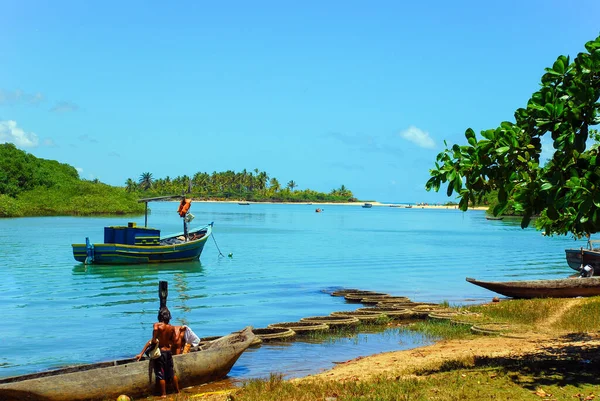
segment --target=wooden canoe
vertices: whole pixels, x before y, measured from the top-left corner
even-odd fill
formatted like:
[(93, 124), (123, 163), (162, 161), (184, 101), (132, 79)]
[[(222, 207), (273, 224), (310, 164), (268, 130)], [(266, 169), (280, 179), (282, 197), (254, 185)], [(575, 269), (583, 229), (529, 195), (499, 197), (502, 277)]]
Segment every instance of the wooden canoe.
[(595, 296), (600, 295), (600, 277), (587, 277), (585, 278), (574, 278), (547, 280), (515, 281), (503, 282), (489, 282), (481, 281), (471, 278), (466, 278), (466, 281), (505, 296), (515, 298), (560, 298), (583, 297)]
[[(0, 379), (0, 401), (23, 400), (62, 401), (116, 399), (121, 393), (133, 398), (154, 394), (156, 388), (154, 376), (150, 360), (144, 359), (138, 362), (132, 359), (70, 367), (56, 370)], [(224, 378), (241, 355), (255, 339), (250, 326), (239, 332), (236, 332), (204, 345), (199, 349), (186, 354), (173, 356), (175, 369), (181, 388), (206, 383)]]

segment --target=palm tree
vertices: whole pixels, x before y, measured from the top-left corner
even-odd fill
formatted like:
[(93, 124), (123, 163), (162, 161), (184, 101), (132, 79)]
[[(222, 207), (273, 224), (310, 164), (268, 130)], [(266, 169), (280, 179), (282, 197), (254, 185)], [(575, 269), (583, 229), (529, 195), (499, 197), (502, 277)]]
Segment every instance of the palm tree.
[(257, 185), (258, 189), (262, 191), (264, 193), (267, 187), (267, 185), (269, 178), (268, 174), (266, 172), (262, 171), (262, 172), (257, 173)]
[(292, 192), (297, 186), (297, 185), (295, 181), (294, 180), (290, 180), (287, 184), (287, 186)]
[(134, 179), (128, 178), (125, 184), (126, 184), (126, 188), (125, 188), (127, 192), (131, 192), (135, 191), (137, 187), (137, 183), (133, 180)]
[(338, 194), (341, 196), (350, 198), (354, 196), (353, 195), (352, 191), (351, 191), (342, 184), (340, 188), (338, 190)]
[(269, 182), (269, 189), (273, 190), (273, 192), (277, 192), (281, 189), (281, 185), (279, 182), (277, 178), (271, 178)]
[(193, 177), (193, 184), (197, 191), (198, 191), (202, 193), (206, 193), (208, 190), (208, 185), (210, 181), (210, 176), (206, 173), (197, 172)]
[(148, 172), (146, 172), (141, 174), (138, 183), (143, 190), (146, 190), (152, 187), (153, 181), (152, 173)]

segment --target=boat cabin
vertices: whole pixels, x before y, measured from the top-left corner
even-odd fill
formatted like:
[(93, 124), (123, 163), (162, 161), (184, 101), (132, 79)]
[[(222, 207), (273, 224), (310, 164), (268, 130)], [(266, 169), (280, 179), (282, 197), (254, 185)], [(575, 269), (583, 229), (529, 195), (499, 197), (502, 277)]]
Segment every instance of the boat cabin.
[(142, 246), (151, 245), (160, 245), (160, 230), (146, 227), (137, 227), (135, 223), (130, 223), (126, 226), (110, 226), (104, 228), (104, 244), (122, 244)]

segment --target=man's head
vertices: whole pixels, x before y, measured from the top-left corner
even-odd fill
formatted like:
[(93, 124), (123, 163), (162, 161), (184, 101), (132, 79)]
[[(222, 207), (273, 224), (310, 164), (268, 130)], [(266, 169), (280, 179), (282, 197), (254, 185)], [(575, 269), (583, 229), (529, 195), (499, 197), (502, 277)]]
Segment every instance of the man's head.
[(158, 317), (158, 321), (161, 322), (168, 324), (170, 324), (169, 323), (171, 319), (171, 314), (169, 310), (166, 306), (159, 308)]

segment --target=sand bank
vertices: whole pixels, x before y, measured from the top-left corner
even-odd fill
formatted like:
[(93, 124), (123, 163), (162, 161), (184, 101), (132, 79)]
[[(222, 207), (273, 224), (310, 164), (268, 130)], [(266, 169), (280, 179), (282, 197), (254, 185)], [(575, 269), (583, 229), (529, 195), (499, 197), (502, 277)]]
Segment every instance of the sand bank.
[[(367, 202), (265, 202), (243, 201), (234, 200), (230, 201), (220, 200), (193, 200), (194, 202), (201, 203), (216, 203), (233, 204), (248, 203), (249, 205), (256, 204), (273, 204), (296, 205), (310, 205), (318, 207), (321, 206), (331, 206), (336, 205), (347, 206), (362, 207), (365, 203), (369, 203), (374, 207), (387, 207), (398, 208), (421, 209), (439, 209), (458, 210), (458, 206), (456, 205), (423, 204), (403, 203), (383, 203), (375, 201)], [(487, 210), (487, 207), (471, 207), (470, 210)]]

